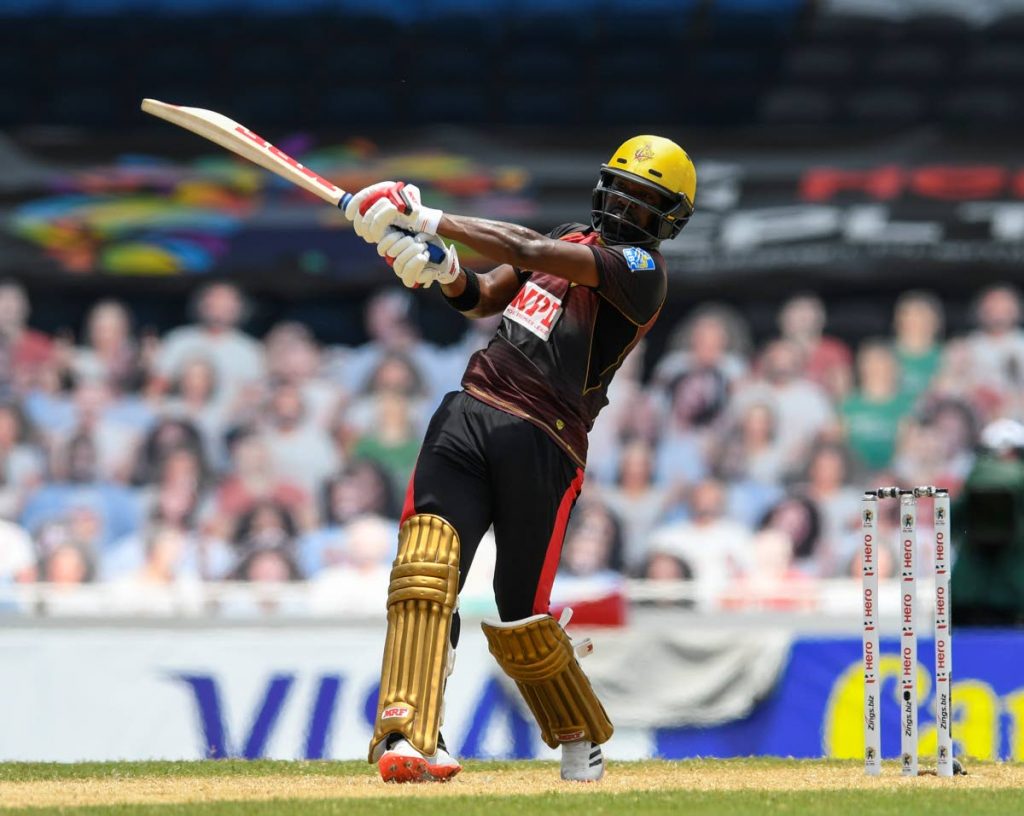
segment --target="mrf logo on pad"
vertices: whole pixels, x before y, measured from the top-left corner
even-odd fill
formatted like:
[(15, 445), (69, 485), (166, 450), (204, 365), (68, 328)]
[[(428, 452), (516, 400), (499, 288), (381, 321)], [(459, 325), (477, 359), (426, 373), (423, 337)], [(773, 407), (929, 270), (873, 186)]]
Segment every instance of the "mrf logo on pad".
[(503, 313), (505, 317), (522, 326), (543, 340), (547, 340), (561, 312), (561, 300), (542, 288), (531, 282), (527, 281)]

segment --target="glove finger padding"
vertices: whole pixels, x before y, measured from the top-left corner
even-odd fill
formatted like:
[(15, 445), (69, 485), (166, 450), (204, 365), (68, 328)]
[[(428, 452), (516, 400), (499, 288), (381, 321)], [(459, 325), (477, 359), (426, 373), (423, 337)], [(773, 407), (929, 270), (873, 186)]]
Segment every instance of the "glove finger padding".
[(416, 287), (429, 288), (437, 278), (436, 273), (427, 266), (417, 275), (417, 280)]
[(387, 232), (384, 236), (377, 244), (377, 252), (382, 257), (396, 258), (402, 252), (412, 244), (421, 240), (399, 230), (393, 229)]
[(393, 186), (395, 182), (383, 181), (369, 186), (354, 194), (345, 209), (345, 217), (352, 222), (356, 234), (372, 243), (377, 243), (370, 240), (366, 237), (367, 227), (365, 216), (360, 212), (363, 204), (367, 199)]
[[(410, 288), (421, 282), (419, 278), (421, 273), (427, 265), (429, 258), (424, 245), (420, 242), (413, 240), (395, 259), (393, 266), (395, 272), (402, 280), (404, 285)], [(432, 272), (428, 277), (432, 280), (435, 276)]]
[(366, 232), (365, 239), (372, 243), (378, 243), (395, 223), (400, 214), (397, 208), (389, 199), (381, 198), (370, 207), (363, 217), (364, 228)]
[(382, 181), (366, 187), (353, 195), (345, 209), (345, 217), (350, 221), (354, 222), (360, 214), (360, 210), (363, 202), (372, 195), (381, 191), (394, 185), (394, 182), (386, 181)]

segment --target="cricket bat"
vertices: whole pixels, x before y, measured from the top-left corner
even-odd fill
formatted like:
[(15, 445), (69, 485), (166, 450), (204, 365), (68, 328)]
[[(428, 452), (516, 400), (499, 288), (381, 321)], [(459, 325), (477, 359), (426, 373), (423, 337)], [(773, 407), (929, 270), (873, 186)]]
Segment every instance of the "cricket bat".
[[(303, 165), (295, 159), (246, 127), (222, 114), (205, 109), (175, 105), (148, 98), (142, 101), (141, 107), (143, 111), (197, 134), (299, 186), (344, 211), (353, 195)], [(428, 245), (431, 262), (441, 262), (445, 257), (444, 251), (432, 244)]]

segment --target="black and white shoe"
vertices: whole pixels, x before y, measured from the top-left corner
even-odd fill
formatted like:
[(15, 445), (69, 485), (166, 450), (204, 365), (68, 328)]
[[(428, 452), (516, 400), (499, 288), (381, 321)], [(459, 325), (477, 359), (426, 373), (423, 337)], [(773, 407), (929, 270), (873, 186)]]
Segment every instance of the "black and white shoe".
[(561, 769), (561, 776), (562, 780), (588, 782), (597, 781), (603, 777), (605, 770), (605, 762), (600, 745), (586, 739), (562, 744)]

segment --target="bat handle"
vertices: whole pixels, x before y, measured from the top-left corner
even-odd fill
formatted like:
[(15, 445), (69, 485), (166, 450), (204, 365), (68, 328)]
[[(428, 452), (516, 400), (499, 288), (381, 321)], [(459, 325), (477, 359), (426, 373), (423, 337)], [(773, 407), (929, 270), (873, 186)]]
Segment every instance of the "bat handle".
[[(427, 244), (430, 261), (434, 263), (441, 263), (446, 258), (446, 252), (440, 247), (434, 244)], [(345, 193), (337, 204), (338, 208), (344, 211), (353, 197), (352, 193)], [(409, 230), (398, 228), (398, 230), (413, 237), (414, 233)]]

